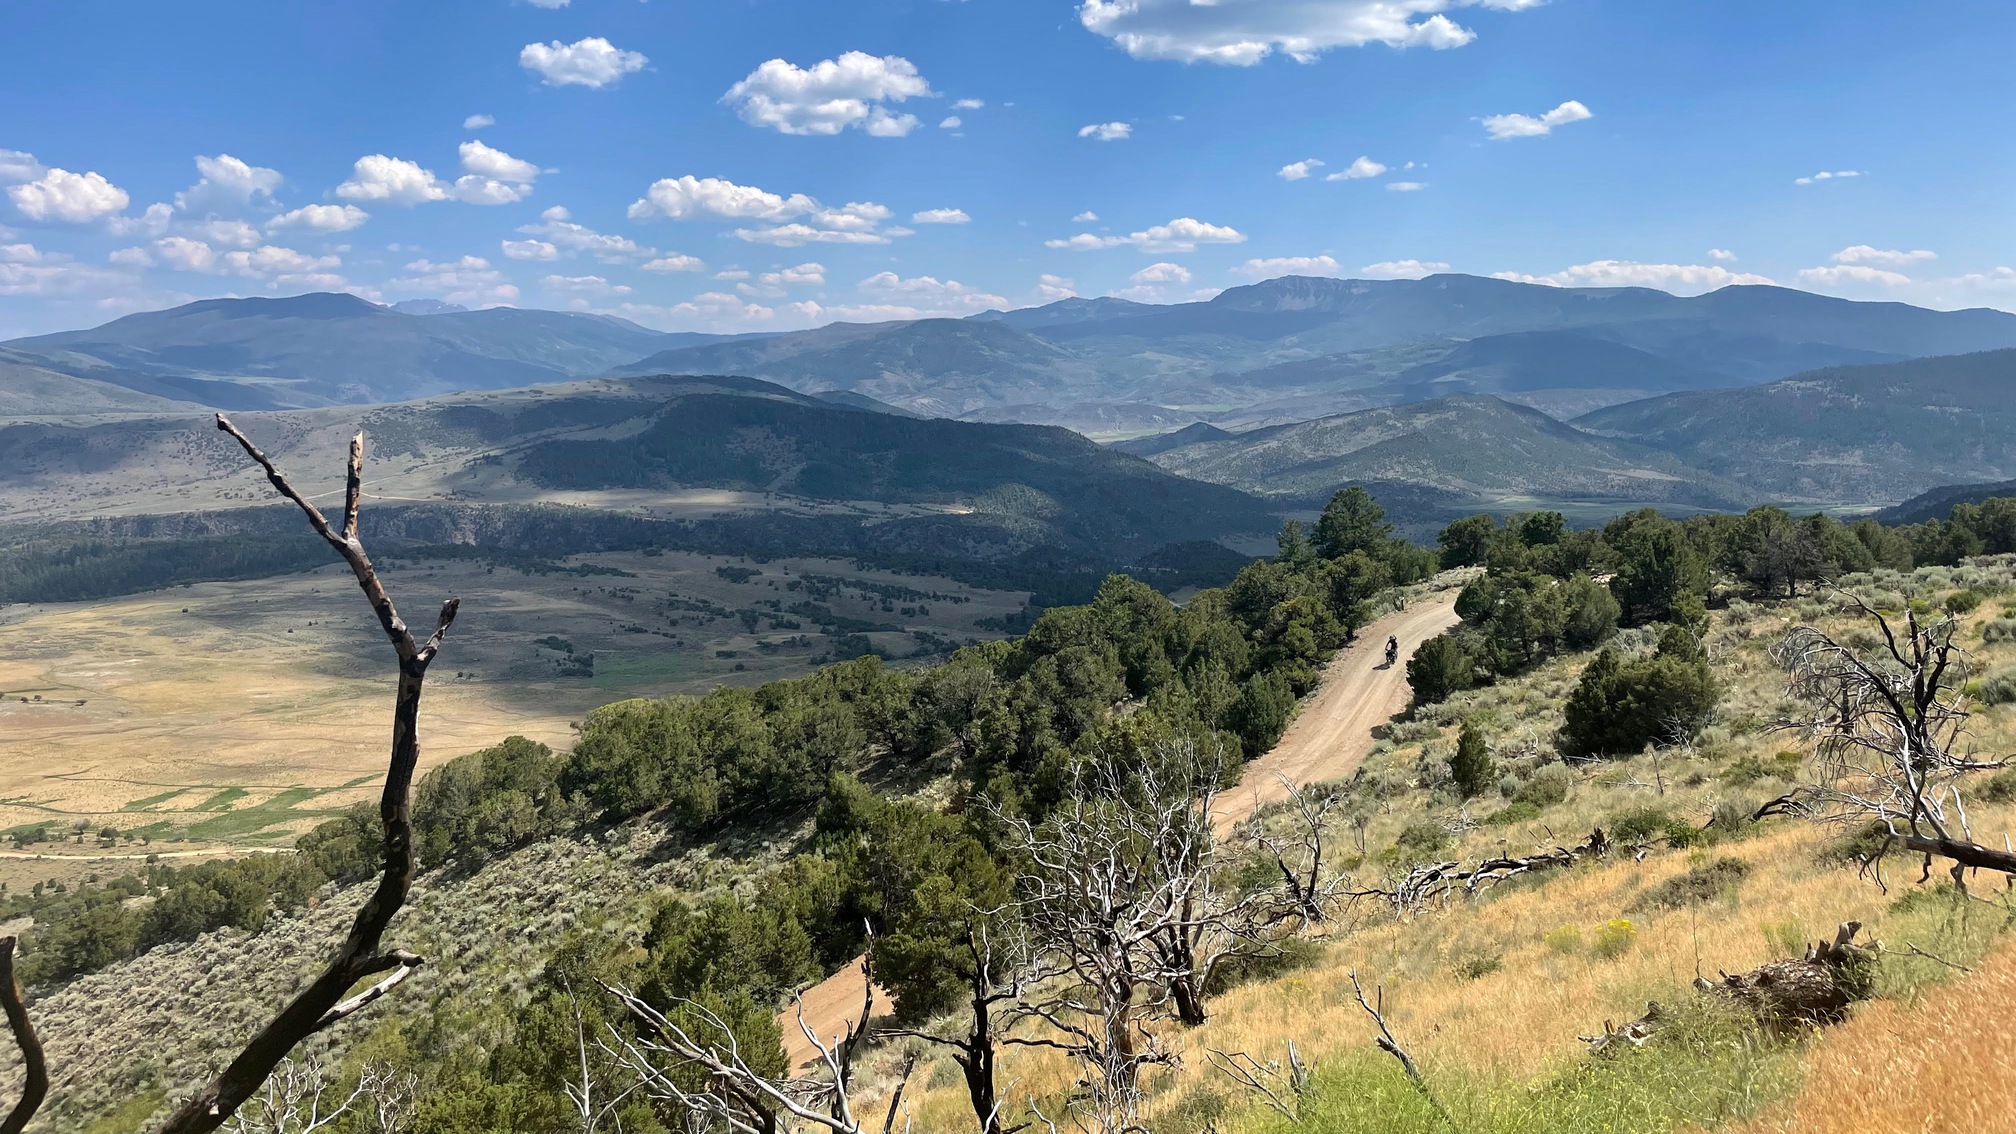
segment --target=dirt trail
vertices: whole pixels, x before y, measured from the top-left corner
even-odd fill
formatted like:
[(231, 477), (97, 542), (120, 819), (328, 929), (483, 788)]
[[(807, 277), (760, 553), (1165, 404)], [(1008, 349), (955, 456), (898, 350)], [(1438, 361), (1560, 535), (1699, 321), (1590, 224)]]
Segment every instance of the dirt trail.
[[(1421, 643), (1442, 633), (1460, 622), (1454, 610), (1457, 591), (1438, 592), (1405, 610), (1388, 615), (1361, 630), (1356, 643), (1340, 652), (1326, 670), (1321, 684), (1274, 749), (1248, 766), (1239, 785), (1220, 796), (1215, 826), (1221, 834), (1265, 804), (1287, 798), (1282, 776), (1297, 785), (1339, 778), (1353, 772), (1375, 745), (1372, 729), (1403, 711), (1409, 699), (1404, 662)], [(825, 1042), (843, 1034), (858, 1017), (864, 997), (863, 971), (857, 961), (803, 994), (804, 1019)], [(779, 1016), (787, 1054), (795, 1069), (818, 1057), (815, 1047), (802, 1035), (795, 1008)], [(1383, 649), (1389, 636), (1400, 640), (1400, 661), (1390, 667), (1384, 664)], [(893, 1000), (878, 989), (876, 1014), (893, 1011)]]
[[(1370, 752), (1375, 742), (1371, 731), (1405, 709), (1410, 695), (1405, 669), (1406, 661), (1421, 644), (1460, 622), (1454, 610), (1457, 592), (1440, 592), (1362, 629), (1356, 643), (1340, 652), (1326, 670), (1321, 684), (1273, 750), (1248, 765), (1238, 786), (1223, 793), (1216, 805), (1214, 828), (1222, 833), (1264, 805), (1288, 797), (1282, 776), (1297, 786), (1350, 775)], [(1389, 636), (1400, 640), (1399, 662), (1390, 667), (1384, 665), (1383, 648)]]

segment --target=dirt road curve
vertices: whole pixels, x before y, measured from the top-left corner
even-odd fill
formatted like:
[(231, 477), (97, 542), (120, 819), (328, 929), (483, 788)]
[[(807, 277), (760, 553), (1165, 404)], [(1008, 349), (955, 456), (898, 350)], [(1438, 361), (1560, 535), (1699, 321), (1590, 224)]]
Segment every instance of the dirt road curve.
[[(1222, 833), (1267, 803), (1287, 797), (1282, 775), (1297, 785), (1339, 778), (1352, 773), (1373, 747), (1372, 729), (1403, 711), (1410, 697), (1404, 664), (1418, 646), (1460, 622), (1454, 611), (1456, 591), (1436, 594), (1361, 630), (1356, 644), (1340, 652), (1325, 672), (1322, 683), (1274, 749), (1248, 766), (1240, 783), (1217, 800), (1214, 826)], [(1388, 637), (1398, 637), (1400, 662), (1387, 668), (1382, 652)]]
[[(1372, 729), (1401, 712), (1409, 698), (1404, 663), (1417, 646), (1457, 624), (1455, 591), (1440, 592), (1361, 630), (1357, 644), (1340, 652), (1325, 672), (1321, 685), (1274, 749), (1248, 766), (1240, 784), (1219, 797), (1215, 826), (1222, 833), (1266, 803), (1286, 798), (1282, 775), (1297, 785), (1343, 777), (1353, 771), (1373, 748)], [(863, 1005), (863, 974), (858, 961), (805, 992), (803, 999), (804, 1018), (824, 1042), (843, 1035)], [(796, 1069), (818, 1056), (802, 1032), (795, 1009), (780, 1016), (786, 1051)], [(1382, 648), (1389, 637), (1400, 639), (1400, 663), (1385, 667)], [(893, 1000), (877, 992), (876, 1013), (893, 1010)]]

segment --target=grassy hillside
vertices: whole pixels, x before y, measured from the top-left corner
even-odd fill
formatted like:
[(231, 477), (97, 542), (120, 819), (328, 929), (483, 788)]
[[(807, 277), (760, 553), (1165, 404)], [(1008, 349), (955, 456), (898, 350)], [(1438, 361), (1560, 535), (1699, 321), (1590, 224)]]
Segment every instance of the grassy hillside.
[(1482, 500), (1520, 496), (1544, 499), (1656, 501), (1726, 507), (1742, 503), (1741, 489), (1657, 451), (1590, 435), (1533, 410), (1486, 396), (1467, 396), (1372, 410), (1261, 430), (1167, 450), (1152, 459), (1176, 473), (1258, 492), (1315, 497), (1351, 482), (1384, 481), (1421, 485)]
[(1781, 498), (1850, 503), (1891, 503), (1943, 483), (2006, 480), (2016, 473), (2016, 351), (2004, 350), (1876, 365), (1813, 371), (1769, 385), (1740, 390), (1681, 393), (1599, 410), (1576, 420), (1578, 426), (1662, 449), (1689, 463), (1710, 465), (1764, 493)]

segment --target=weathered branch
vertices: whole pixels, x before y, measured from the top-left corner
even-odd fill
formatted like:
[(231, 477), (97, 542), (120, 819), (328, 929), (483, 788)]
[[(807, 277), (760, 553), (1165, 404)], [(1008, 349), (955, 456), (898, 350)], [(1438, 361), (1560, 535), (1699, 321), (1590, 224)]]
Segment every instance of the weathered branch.
[(11, 1031), (21, 1052), (25, 1070), (25, 1079), (22, 1096), (0, 1125), (0, 1134), (20, 1134), (37, 1111), (47, 1095), (49, 1080), (43, 1048), (27, 1013), (21, 989), (14, 975), (15, 936), (0, 938), (0, 1007), (4, 1009)]
[[(346, 471), (345, 510), (340, 531), (276, 468), (272, 460), (220, 413), (217, 428), (233, 437), (281, 495), (297, 504), (311, 526), (349, 566), (397, 656), (398, 676), (390, 757), (379, 809), (385, 851), (379, 883), (354, 919), (350, 931), (321, 974), (260, 1031), (219, 1074), (173, 1113), (160, 1134), (203, 1134), (216, 1129), (250, 1097), (301, 1040), (372, 1003), (410, 975), (421, 959), (405, 952), (380, 950), (384, 932), (407, 899), (416, 869), (410, 809), (411, 783), (420, 757), (417, 724), (425, 674), (460, 606), (451, 598), (441, 609), (435, 630), (424, 643), (412, 636), (356, 534), (363, 454), (362, 434), (352, 439)], [(348, 995), (361, 980), (390, 971), (391, 975), (359, 994)]]
[(1348, 974), (1357, 1000), (1361, 1007), (1372, 1019), (1378, 1029), (1377, 1046), (1392, 1055), (1399, 1063), (1411, 1083), (1436, 1112), (1452, 1129), (1457, 1127), (1454, 1119), (1432, 1092), (1415, 1060), (1392, 1033), (1383, 1014), (1383, 987), (1375, 987), (1376, 1004), (1367, 998), (1353, 968)]

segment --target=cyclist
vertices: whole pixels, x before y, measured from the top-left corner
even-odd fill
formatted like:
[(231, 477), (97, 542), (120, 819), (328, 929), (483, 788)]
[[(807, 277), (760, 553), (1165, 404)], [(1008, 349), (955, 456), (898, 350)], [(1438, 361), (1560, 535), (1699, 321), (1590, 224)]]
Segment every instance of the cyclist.
[(1399, 650), (1399, 644), (1396, 637), (1390, 637), (1385, 648), (1385, 660), (1388, 667), (1396, 663)]

